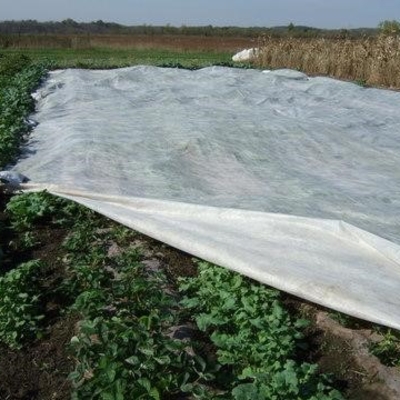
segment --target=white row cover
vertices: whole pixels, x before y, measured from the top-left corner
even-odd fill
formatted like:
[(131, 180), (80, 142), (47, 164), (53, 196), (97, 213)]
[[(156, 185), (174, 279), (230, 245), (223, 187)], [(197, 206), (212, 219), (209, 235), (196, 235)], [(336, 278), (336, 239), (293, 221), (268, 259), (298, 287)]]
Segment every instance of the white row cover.
[(194, 255), (242, 273), (274, 287), (357, 317), (400, 329), (400, 93), (360, 87), (354, 84), (325, 78), (310, 78), (294, 71), (258, 71), (214, 67), (193, 71), (140, 66), (126, 69), (102, 71), (68, 70), (53, 71), (44, 86), (36, 93), (37, 112), (33, 117), (39, 124), (32, 133), (24, 155), (14, 169), (30, 178), (35, 189), (46, 188), (53, 193), (79, 202), (128, 226)]

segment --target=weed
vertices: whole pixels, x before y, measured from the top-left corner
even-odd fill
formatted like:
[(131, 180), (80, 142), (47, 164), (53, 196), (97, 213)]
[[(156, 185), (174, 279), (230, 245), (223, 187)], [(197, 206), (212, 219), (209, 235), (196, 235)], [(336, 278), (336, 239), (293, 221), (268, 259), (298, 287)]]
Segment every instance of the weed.
[(394, 333), (391, 329), (385, 329), (386, 332), (382, 332), (382, 331), (378, 329), (378, 332), (382, 334), (383, 338), (381, 341), (374, 343), (370, 346), (370, 352), (379, 358), (382, 363), (388, 366), (400, 366), (400, 338), (399, 334)]

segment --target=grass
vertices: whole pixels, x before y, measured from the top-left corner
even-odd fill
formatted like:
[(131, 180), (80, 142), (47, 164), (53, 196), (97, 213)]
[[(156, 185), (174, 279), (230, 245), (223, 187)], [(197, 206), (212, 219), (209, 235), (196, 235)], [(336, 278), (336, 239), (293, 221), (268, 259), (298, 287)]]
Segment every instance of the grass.
[(233, 399), (308, 399), (343, 400), (341, 394), (330, 387), (328, 377), (317, 375), (318, 365), (294, 361), (297, 347), (306, 345), (302, 331), (309, 325), (308, 321), (292, 318), (283, 305), (280, 292), (228, 270), (205, 262), (198, 262), (199, 276), (181, 279), (180, 290), (186, 295), (180, 303), (187, 309), (201, 331), (207, 332), (217, 349), (218, 362), (223, 366), (231, 368), (232, 376), (229, 387)]

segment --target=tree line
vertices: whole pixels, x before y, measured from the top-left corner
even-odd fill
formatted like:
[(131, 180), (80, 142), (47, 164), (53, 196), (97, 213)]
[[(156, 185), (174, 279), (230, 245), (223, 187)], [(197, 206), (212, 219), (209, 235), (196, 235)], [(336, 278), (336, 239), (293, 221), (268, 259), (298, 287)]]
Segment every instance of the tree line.
[[(162, 26), (145, 25), (127, 26), (111, 22), (105, 22), (101, 20), (90, 22), (78, 22), (71, 19), (67, 19), (62, 21), (56, 21), (40, 22), (35, 20), (7, 21), (0, 21), (0, 35), (81, 35), (116, 34), (139, 35), (180, 35), (234, 37), (246, 37), (257, 38), (261, 36), (283, 37), (287, 36), (294, 37), (299, 37), (356, 38), (364, 36), (375, 36), (382, 30), (381, 27), (375, 28), (343, 29), (320, 29), (312, 27), (290, 24), (286, 26), (266, 27), (237, 27), (233, 26), (217, 27), (211, 25), (203, 26), (187, 26), (183, 25), (179, 27), (170, 25)], [(392, 29), (396, 26), (393, 21), (385, 21), (381, 24), (388, 23), (383, 28)]]

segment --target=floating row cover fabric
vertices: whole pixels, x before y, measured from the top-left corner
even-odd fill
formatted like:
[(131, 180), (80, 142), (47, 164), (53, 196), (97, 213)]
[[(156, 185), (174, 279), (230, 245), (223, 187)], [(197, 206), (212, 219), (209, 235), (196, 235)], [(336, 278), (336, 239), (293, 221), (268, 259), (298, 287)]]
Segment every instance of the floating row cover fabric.
[(237, 53), (232, 57), (232, 61), (237, 62), (245, 62), (250, 61), (256, 57), (257, 57), (259, 50), (258, 48), (252, 48), (248, 49), (245, 49)]
[(38, 123), (15, 170), (28, 176), (36, 189), (46, 188), (53, 193), (76, 201), (130, 227), (196, 256), (239, 272), (264, 283), (309, 300), (363, 319), (400, 329), (400, 92), (363, 88), (355, 84), (321, 77), (311, 78), (295, 71), (263, 71), (212, 67), (194, 71), (140, 66), (131, 68), (104, 71), (76, 70), (55, 70), (36, 94), (37, 112), (32, 116)]

